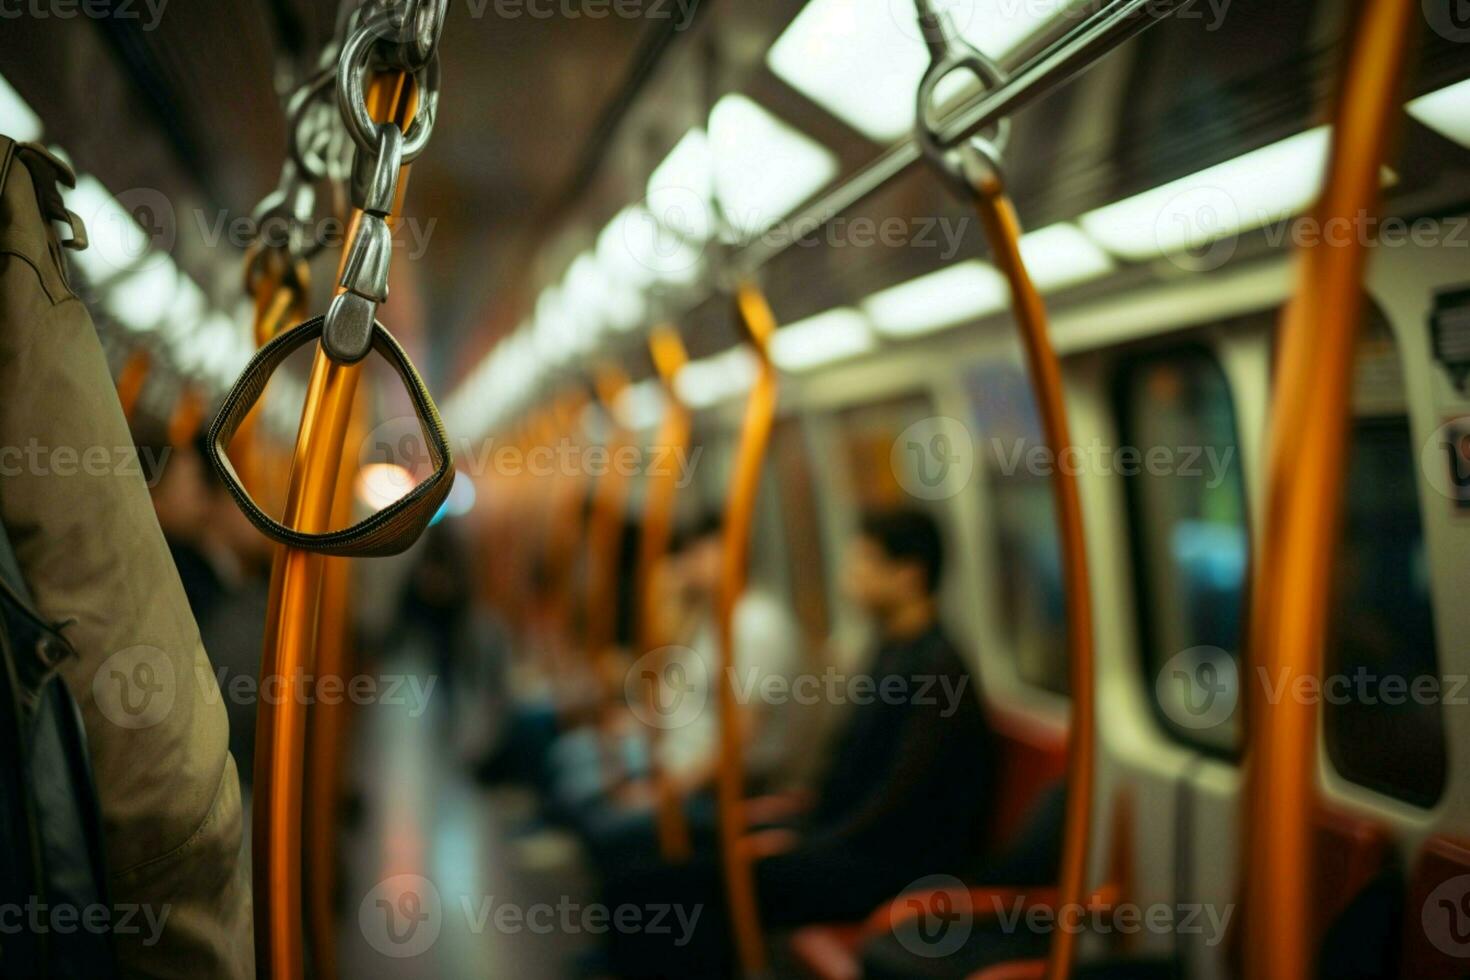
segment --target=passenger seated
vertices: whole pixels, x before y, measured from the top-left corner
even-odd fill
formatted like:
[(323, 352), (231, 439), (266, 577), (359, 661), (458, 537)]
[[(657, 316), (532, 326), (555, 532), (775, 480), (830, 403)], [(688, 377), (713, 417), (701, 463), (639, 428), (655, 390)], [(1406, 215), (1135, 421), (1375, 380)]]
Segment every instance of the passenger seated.
[[(719, 758), (718, 686), (719, 652), (715, 608), (720, 587), (723, 546), (721, 517), (711, 511), (680, 532), (655, 577), (658, 613), (663, 619), (656, 632), (670, 641), (668, 659), (660, 664), (664, 671), (677, 670), (680, 682), (679, 700), (659, 726), (654, 757), (644, 764), (625, 767), (625, 779), (575, 809), (573, 823), (597, 864), (622, 863), (631, 857), (650, 858), (657, 847), (656, 790), (649, 763), (658, 767), (677, 799), (683, 800), (686, 820), (695, 846), (712, 844), (715, 834), (714, 784)], [(735, 668), (743, 686), (774, 676), (789, 682), (796, 669), (799, 642), (795, 623), (783, 604), (763, 589), (752, 586), (739, 598), (734, 615)], [(745, 704), (745, 767), (749, 786), (776, 787), (796, 747), (792, 745), (797, 705), (756, 702)], [(636, 720), (643, 707), (626, 704), (627, 694), (641, 691), (636, 679), (617, 685), (622, 723), (613, 722), (614, 731), (646, 743), (648, 727)], [(647, 661), (635, 661), (631, 669), (642, 671)]]
[[(850, 713), (808, 814), (783, 826), (753, 834), (756, 886), (763, 925), (776, 929), (835, 919), (858, 920), (926, 875), (960, 873), (969, 868), (978, 820), (992, 780), (991, 745), (974, 682), (939, 620), (937, 595), (943, 563), (942, 537), (932, 518), (919, 511), (899, 510), (867, 515), (848, 558), (844, 585), (849, 595), (872, 619), (879, 638), (866, 673), (835, 690), (852, 693)], [(620, 976), (698, 976), (725, 973), (732, 959), (724, 894), (717, 857), (705, 854), (678, 868), (629, 863), (612, 871), (606, 884), (608, 906), (676, 906), (688, 919), (699, 913), (689, 933), (612, 932), (609, 962)]]

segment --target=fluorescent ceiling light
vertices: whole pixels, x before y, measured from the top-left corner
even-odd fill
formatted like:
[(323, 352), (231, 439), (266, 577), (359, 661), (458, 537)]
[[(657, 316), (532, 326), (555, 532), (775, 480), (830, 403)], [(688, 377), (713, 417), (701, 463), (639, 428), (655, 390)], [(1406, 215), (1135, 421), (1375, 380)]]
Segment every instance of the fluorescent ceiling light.
[(1009, 300), (1008, 286), (1000, 272), (984, 262), (970, 260), (918, 278), (872, 295), (860, 305), (880, 334), (893, 337), (917, 336), (979, 318), (1005, 308)]
[(648, 210), (669, 230), (695, 241), (706, 242), (713, 237), (714, 223), (710, 205), (714, 186), (715, 162), (704, 130), (696, 128), (685, 135), (661, 164), (655, 169), (648, 182), (645, 202)]
[(89, 280), (94, 283), (105, 281), (122, 272), (135, 268), (149, 256), (152, 241), (135, 219), (94, 176), (81, 175), (74, 189), (64, 190), (65, 205), (82, 219), (87, 231), (89, 242), (88, 249), (72, 253), (74, 260)]
[(743, 344), (718, 355), (687, 363), (675, 377), (675, 392), (683, 403), (694, 409), (707, 407), (749, 390), (757, 375), (757, 365), (754, 354)]
[(1079, 220), (1086, 233), (1114, 254), (1135, 261), (1154, 259), (1189, 248), (1195, 248), (1296, 215), (1308, 207), (1320, 193), (1329, 147), (1330, 129), (1318, 127), (1082, 216)]
[(1064, 222), (1024, 235), (1019, 248), (1035, 286), (1043, 292), (1058, 291), (1101, 277), (1116, 268), (1112, 259), (1104, 252), (1075, 225)]
[[(912, 0), (810, 0), (768, 52), (767, 63), (774, 74), (843, 121), (877, 142), (889, 143), (911, 132), (916, 122), (916, 92), (930, 61), (919, 32)], [(1071, 5), (1069, 0), (943, 0), (937, 6), (948, 10), (963, 36), (990, 57), (1000, 60)], [(938, 92), (941, 103), (955, 90)]]
[(709, 145), (715, 160), (714, 181), (720, 207), (737, 237), (747, 239), (773, 227), (838, 175), (839, 165), (836, 155), (741, 94), (730, 94), (721, 99), (711, 111)]
[(799, 372), (869, 352), (876, 346), (876, 339), (867, 318), (859, 311), (849, 308), (840, 308), (823, 313), (803, 321), (783, 327), (772, 336), (770, 343), (771, 356), (776, 365), (786, 371)]
[(43, 131), (40, 118), (8, 82), (0, 75), (0, 133), (4, 133), (19, 142), (31, 142), (39, 139)]
[(1411, 101), (1406, 106), (1407, 111), (1414, 119), (1465, 147), (1470, 147), (1470, 79), (1454, 84)]
[(648, 379), (635, 384), (626, 386), (618, 396), (613, 407), (616, 415), (622, 425), (633, 431), (641, 431), (654, 427), (663, 416), (667, 403), (667, 398), (662, 384), (654, 379)]
[(614, 282), (640, 289), (656, 285), (686, 286), (697, 280), (703, 264), (703, 252), (662, 226), (648, 210), (641, 206), (631, 206), (618, 214), (599, 235), (596, 252), (597, 258)]
[(109, 287), (102, 301), (103, 308), (116, 320), (134, 331), (149, 331), (160, 328), (172, 338), (184, 335), (193, 328), (204, 314), (207, 304), (201, 290), (193, 281), (181, 275), (171, 261), (164, 257), (163, 261), (151, 262)]

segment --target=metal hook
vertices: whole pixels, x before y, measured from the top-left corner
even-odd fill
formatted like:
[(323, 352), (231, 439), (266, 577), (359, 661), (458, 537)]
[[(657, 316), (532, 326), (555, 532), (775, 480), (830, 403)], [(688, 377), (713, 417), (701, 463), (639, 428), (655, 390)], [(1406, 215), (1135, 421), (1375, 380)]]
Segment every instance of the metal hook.
[(948, 12), (937, 11), (930, 0), (914, 0), (920, 29), (932, 59), (918, 89), (916, 136), (921, 149), (928, 160), (961, 196), (972, 197), (977, 193), (977, 184), (983, 180), (1003, 182), (1002, 157), (1010, 135), (1010, 120), (1003, 119), (996, 123), (993, 135), (973, 137), (967, 140), (947, 141), (941, 135), (939, 122), (934, 117), (935, 94), (941, 82), (956, 71), (966, 71), (977, 77), (984, 86), (995, 90), (1005, 84), (1007, 76), (1002, 68), (961, 37)]

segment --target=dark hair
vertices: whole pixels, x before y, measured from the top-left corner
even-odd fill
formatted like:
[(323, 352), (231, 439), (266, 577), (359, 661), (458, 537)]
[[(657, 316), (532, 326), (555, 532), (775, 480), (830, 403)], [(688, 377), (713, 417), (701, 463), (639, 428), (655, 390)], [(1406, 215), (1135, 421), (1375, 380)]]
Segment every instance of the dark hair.
[(869, 512), (861, 518), (860, 534), (879, 546), (888, 558), (894, 561), (917, 564), (923, 571), (926, 591), (931, 594), (937, 591), (944, 565), (944, 550), (943, 539), (937, 523), (927, 512), (915, 509), (895, 509)]
[(723, 527), (723, 515), (715, 509), (704, 508), (690, 521), (676, 528), (670, 544), (671, 553), (677, 554), (710, 537), (721, 535)]

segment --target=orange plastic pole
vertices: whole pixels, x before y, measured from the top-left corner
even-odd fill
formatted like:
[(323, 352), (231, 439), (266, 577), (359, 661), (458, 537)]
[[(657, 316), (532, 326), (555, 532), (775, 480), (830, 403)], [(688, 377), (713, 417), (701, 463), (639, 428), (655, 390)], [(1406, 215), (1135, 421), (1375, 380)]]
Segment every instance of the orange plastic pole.
[[(666, 556), (672, 539), (674, 511), (679, 474), (673, 461), (683, 458), (690, 440), (693, 417), (674, 391), (674, 379), (689, 357), (676, 328), (669, 326), (655, 327), (650, 336), (650, 353), (663, 386), (666, 408), (655, 438), (655, 449), (668, 463), (661, 468), (651, 469), (646, 478), (646, 495), (638, 567), (640, 653), (646, 656), (664, 647), (671, 640), (659, 630), (659, 597), (654, 588), (657, 569)], [(648, 732), (655, 761), (653, 772), (660, 851), (665, 860), (678, 863), (692, 856), (692, 844), (682, 803), (662, 767), (655, 764), (661, 729), (653, 725)], [(656, 664), (654, 684), (663, 682), (662, 664)], [(650, 701), (657, 695), (652, 685), (645, 691)]]
[(586, 611), (586, 629), (587, 653), (600, 678), (606, 679), (609, 660), (616, 637), (617, 589), (616, 583), (624, 516), (631, 476), (618, 461), (631, 444), (629, 432), (614, 419), (614, 404), (628, 385), (627, 375), (610, 365), (599, 373), (597, 381), (598, 397), (612, 426), (606, 445), (608, 456), (607, 469), (597, 480), (593, 507), (588, 526), (588, 585)]
[(147, 351), (140, 348), (131, 353), (120, 372), (116, 384), (119, 401), (126, 420), (131, 421), (140, 395), (146, 382), (151, 365), (151, 358)]
[[(1071, 706), (1070, 711), (1066, 807), (1059, 893), (1062, 911), (1086, 909), (1089, 898), (1086, 883), (1095, 775), (1095, 702), (1093, 622), (1085, 540), (1077, 479), (1072, 469), (1053, 468), (1052, 491), (1059, 531), (1065, 594)], [(1059, 360), (1050, 340), (1045, 306), (1027, 271), (1020, 252), (1021, 227), (1012, 204), (998, 179), (989, 178), (976, 183), (978, 208), (991, 248), (993, 260), (1008, 279), (1015, 317), (1047, 445), (1061, 458), (1072, 445)], [(1058, 928), (1053, 933), (1045, 974), (1048, 980), (1061, 980), (1069, 975), (1075, 958), (1076, 928)]]
[(746, 283), (736, 290), (736, 313), (758, 362), (757, 376), (747, 402), (724, 518), (723, 557), (717, 620), (720, 651), (719, 705), (720, 709), (720, 758), (717, 779), (717, 799), (725, 880), (739, 960), (746, 976), (765, 973), (767, 958), (758, 905), (752, 863), (744, 848), (743, 721), (734, 683), (734, 613), (747, 582), (750, 541), (763, 466), (773, 428), (778, 398), (777, 374), (768, 354), (768, 345), (777, 325), (766, 299), (756, 286)]
[[(303, 683), (314, 667), (318, 607), (323, 560), (316, 554), (280, 547), (273, 566), (262, 666), (261, 691), (276, 691), (280, 696), (260, 699), (258, 715), (253, 821), (257, 964), (276, 980), (294, 980), (304, 974), (301, 874), (301, 824), (306, 713)], [(283, 523), (310, 534), (329, 530), (346, 435), (362, 365), (339, 365), (318, 348), (312, 368), (294, 455)], [(393, 120), (406, 129), (412, 119), (416, 102), (410, 77), (400, 71), (376, 75), (368, 88), (368, 108), (375, 119)], [(399, 181), (399, 203), (406, 184), (406, 173)], [(349, 227), (349, 238), (359, 218), (355, 213)]]
[[(1271, 426), (1263, 553), (1256, 565), (1249, 639), (1255, 667), (1294, 686), (1298, 677), (1320, 677), (1345, 461), (1356, 337), (1362, 314), (1364, 274), (1370, 250), (1359, 235), (1346, 242), (1305, 247), (1298, 260), (1296, 294), (1283, 314)], [(1308, 699), (1267, 700), (1259, 685), (1249, 685), (1246, 815), (1246, 909), (1245, 975), (1253, 980), (1288, 980), (1309, 975), (1316, 941), (1312, 915), (1314, 866), (1310, 830), (1317, 780), (1318, 710)], [(1418, 13), (1411, 0), (1366, 0), (1345, 63), (1325, 189), (1315, 212), (1319, 229), (1342, 220), (1354, 225), (1379, 209), (1381, 170), (1400, 109), (1401, 83)]]

